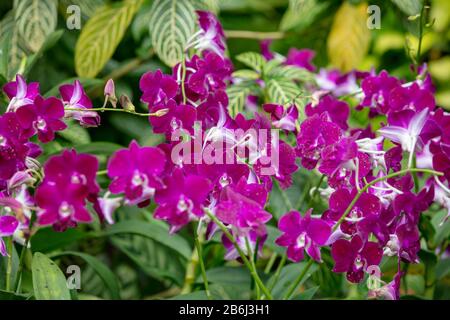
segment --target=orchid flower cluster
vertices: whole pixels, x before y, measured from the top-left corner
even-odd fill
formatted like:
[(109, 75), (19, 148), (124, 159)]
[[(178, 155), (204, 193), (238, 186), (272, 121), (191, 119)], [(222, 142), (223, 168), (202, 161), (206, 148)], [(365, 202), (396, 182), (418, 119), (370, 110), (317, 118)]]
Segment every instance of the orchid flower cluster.
[[(399, 271), (392, 281), (371, 292), (371, 296), (395, 299), (399, 297), (400, 262), (417, 263), (420, 246), (419, 218), (434, 202), (450, 211), (450, 115), (436, 106), (433, 85), (425, 66), (418, 69), (416, 81), (406, 83), (382, 71), (340, 73), (336, 70), (321, 69), (315, 76), (315, 83), (310, 85), (310, 101), (302, 111), (293, 101), (285, 105), (266, 103), (250, 118), (241, 113), (232, 117), (228, 110), (227, 86), (237, 81), (232, 75), (233, 65), (225, 55), (225, 36), (219, 21), (210, 12), (198, 11), (199, 31), (188, 42), (184, 59), (174, 67), (170, 75), (159, 70), (146, 73), (140, 79), (141, 101), (148, 106), (150, 124), (154, 133), (166, 135), (166, 142), (156, 146), (141, 146), (135, 141), (110, 156), (106, 172), (110, 179), (109, 190), (102, 190), (96, 180), (100, 164), (95, 156), (68, 149), (40, 164), (37, 159), (43, 151), (36, 141), (45, 144), (55, 139), (55, 133), (66, 129), (66, 119), (73, 119), (86, 128), (100, 126), (100, 117), (79, 81), (61, 86), (59, 97), (41, 97), (38, 83), (27, 83), (21, 74), (2, 88), (11, 101), (0, 120), (0, 237), (12, 237), (16, 242), (27, 245), (36, 227), (51, 226), (59, 232), (93, 220), (92, 207), (102, 221), (113, 224), (115, 211), (122, 206), (146, 207), (153, 202), (156, 206), (154, 218), (168, 222), (172, 234), (192, 222), (198, 222), (198, 232), (205, 232), (207, 239), (221, 233), (226, 259), (243, 261), (251, 268), (249, 261), (262, 252), (267, 236), (267, 224), (276, 219), (266, 209), (270, 192), (278, 185), (285, 190), (293, 184), (292, 176), (298, 169), (313, 171), (322, 175), (328, 187), (312, 189), (330, 204), (325, 212), (315, 212), (312, 207), (304, 213), (289, 211), (279, 219), (277, 245), (286, 248), (286, 256), (295, 263), (304, 260), (321, 263), (321, 247), (330, 247), (335, 273), (345, 273), (349, 282), (360, 283), (372, 267), (379, 266), (383, 256), (398, 258)], [(232, 163), (215, 163), (175, 161), (172, 155), (180, 143), (194, 144), (198, 126), (206, 133), (200, 148), (188, 155), (193, 158), (210, 150), (232, 158)], [(315, 72), (313, 51), (291, 49), (286, 58), (269, 50), (270, 42), (262, 42), (262, 54), (267, 60), (282, 59), (283, 64)], [(379, 129), (349, 127), (350, 112), (349, 97), (357, 101), (356, 112), (369, 108), (369, 116), (383, 119)], [(280, 129), (283, 134), (281, 139), (271, 137), (261, 145), (250, 139), (236, 139), (231, 134), (232, 130), (262, 130)], [(256, 157), (252, 163), (243, 160), (236, 151), (240, 146), (247, 150), (256, 145)], [(278, 152), (279, 163), (264, 172), (270, 152)], [(113, 82), (108, 82), (105, 92), (107, 98), (115, 98)], [(0, 238), (0, 251), (3, 256), (9, 254)], [(259, 279), (258, 284), (268, 299), (270, 295)], [(418, 176), (429, 176), (425, 183), (419, 184)], [(230, 149), (214, 148), (225, 141)], [(182, 138), (174, 141), (173, 134), (182, 131)]]

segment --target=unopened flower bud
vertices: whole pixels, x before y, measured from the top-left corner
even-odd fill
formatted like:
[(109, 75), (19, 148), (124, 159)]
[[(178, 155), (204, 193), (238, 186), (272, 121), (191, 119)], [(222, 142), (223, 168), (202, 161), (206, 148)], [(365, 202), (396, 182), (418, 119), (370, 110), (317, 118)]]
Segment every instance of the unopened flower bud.
[(109, 79), (106, 84), (104, 89), (104, 93), (105, 97), (109, 100), (114, 108), (116, 108), (117, 104), (117, 98), (115, 92), (115, 85), (113, 80), (111, 79)]
[(154, 114), (154, 116), (159, 117), (166, 115), (169, 111), (169, 109), (167, 108), (163, 109), (161, 109), (156, 111)]
[(135, 112), (135, 107), (128, 96), (124, 95), (122, 95), (119, 100), (120, 104), (124, 110), (130, 111), (131, 112)]

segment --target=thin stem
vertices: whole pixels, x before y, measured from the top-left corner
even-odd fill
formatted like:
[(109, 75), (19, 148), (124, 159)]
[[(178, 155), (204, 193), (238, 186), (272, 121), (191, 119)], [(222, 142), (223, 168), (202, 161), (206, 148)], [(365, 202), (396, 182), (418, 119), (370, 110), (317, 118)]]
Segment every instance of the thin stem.
[(314, 261), (313, 259), (310, 259), (305, 267), (297, 278), (294, 282), (294, 283), (284, 297), (284, 300), (289, 300), (297, 288), (300, 283), (301, 283), (308, 271), (312, 265)]
[(207, 209), (205, 209), (205, 212), (212, 221), (217, 224), (222, 231), (225, 235), (232, 243), (235, 247), (244, 263), (250, 271), (253, 278), (260, 288), (264, 294), (269, 300), (273, 299), (271, 294), (265, 286), (257, 273), (253, 268), (250, 262), (243, 251), (239, 246), (232, 234), (231, 234), (223, 223), (219, 221), (215, 215)]
[(264, 273), (267, 274), (269, 273), (273, 266), (275, 262), (277, 257), (277, 253), (275, 252), (273, 252), (264, 270)]
[(12, 250), (13, 246), (12, 237), (9, 237), (7, 240), (7, 248), (8, 256), (7, 260), (6, 277), (6, 291), (10, 291), (11, 287), (11, 283), (12, 263)]
[(259, 40), (272, 39), (280, 39), (284, 38), (285, 34), (284, 32), (261, 32), (242, 30), (225, 30), (225, 34), (227, 38), (253, 39)]
[[(253, 257), (253, 253), (248, 237), (245, 237), (245, 240), (248, 254), (250, 258), (251, 265), (253, 269), (256, 273), (256, 266), (255, 261)], [(259, 285), (255, 282), (256, 292), (256, 296), (257, 300), (260, 300), (260, 289)]]
[(286, 254), (284, 254), (281, 259), (273, 277), (273, 281), (271, 282), (269, 286), (269, 290), (271, 291), (277, 282), (281, 273), (281, 271), (285, 264), (287, 260), (287, 258)]
[(207, 278), (203, 257), (202, 250), (201, 239), (198, 234), (197, 229), (198, 228), (194, 228), (194, 238), (195, 246), (197, 251), (198, 259), (204, 284), (206, 294), (209, 300), (213, 299), (212, 298), (209, 288), (209, 284)]
[(22, 249), (21, 254), (19, 260), (19, 264), (16, 278), (15, 280), (14, 289), (16, 293), (19, 293), (19, 286), (23, 269), (23, 265), (25, 256), (28, 248), (29, 240), (29, 236), (28, 236), (25, 241), (24, 246)]
[(107, 170), (100, 170), (102, 171), (98, 171), (96, 175), (99, 176), (106, 175), (107, 174)]
[(375, 179), (367, 184), (360, 190), (358, 192), (352, 201), (343, 214), (337, 222), (333, 229), (334, 232), (344, 220), (350, 212), (355, 204), (364, 192), (365, 192), (372, 186), (382, 181), (398, 176), (408, 173), (420, 172), (424, 173), (428, 173), (433, 175), (442, 176), (443, 174), (442, 172), (438, 172), (433, 170), (427, 169), (409, 168), (411, 169), (407, 169), (392, 173), (388, 175)]
[(418, 47), (417, 52), (416, 61), (417, 67), (420, 63), (420, 60), (422, 44), (423, 34), (423, 17), (425, 9), (425, 3), (422, 7), (420, 14), (419, 21), (419, 28), (418, 43)]
[(311, 208), (320, 187), (325, 177), (325, 175), (323, 174), (315, 187), (313, 193), (310, 198), (309, 202), (308, 203), (308, 208)]
[(110, 108), (92, 108), (88, 109), (74, 108), (65, 108), (66, 111), (88, 112), (97, 111), (101, 111), (101, 112), (105, 111), (120, 112), (129, 113), (134, 115), (146, 117), (151, 116), (160, 116), (160, 113), (157, 112), (153, 113), (139, 113), (134, 111), (122, 109)]
[(185, 88), (186, 72), (186, 58), (184, 53), (182, 60), (181, 66), (182, 70), (181, 85), (183, 100), (183, 104), (186, 104), (187, 100), (186, 92)]

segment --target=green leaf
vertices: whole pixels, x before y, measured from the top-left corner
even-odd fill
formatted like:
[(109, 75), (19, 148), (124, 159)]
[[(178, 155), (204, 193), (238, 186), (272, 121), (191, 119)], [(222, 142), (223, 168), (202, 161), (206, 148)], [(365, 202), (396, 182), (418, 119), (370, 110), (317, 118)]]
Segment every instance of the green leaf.
[(266, 63), (266, 59), (260, 54), (255, 52), (246, 52), (236, 56), (236, 60), (237, 60), (247, 66), (260, 73), (262, 72), (263, 68)]
[(84, 20), (86, 20), (94, 15), (96, 10), (101, 6), (104, 5), (105, 1), (103, 0), (60, 0), (60, 4), (63, 8), (64, 13), (65, 12), (67, 11), (67, 7), (71, 5), (76, 5), (80, 7), (80, 11), (82, 16)]
[(265, 247), (266, 246), (274, 252), (275, 252), (281, 255), (285, 254), (286, 251), (285, 248), (281, 247), (275, 243), (275, 241), (282, 233), (278, 228), (268, 225), (267, 228), (267, 239), (265, 243)]
[(77, 145), (76, 150), (80, 153), (87, 153), (97, 155), (105, 155), (109, 156), (119, 149), (124, 148), (120, 145), (115, 143), (107, 142), (93, 142), (88, 144), (82, 145)]
[(268, 102), (281, 104), (283, 105), (292, 102), (295, 97), (298, 96), (301, 91), (299, 87), (293, 82), (288, 80), (282, 79), (270, 79), (267, 85), (267, 93), (269, 100)]
[[(251, 286), (251, 276), (248, 270), (244, 267), (235, 267), (224, 266), (220, 267), (217, 267), (206, 271), (208, 282), (226, 284), (232, 285)], [(196, 282), (201, 283), (204, 281), (200, 275)]]
[(65, 255), (71, 255), (79, 257), (86, 261), (96, 272), (97, 274), (102, 280), (108, 289), (111, 294), (111, 298), (116, 300), (120, 298), (120, 287), (117, 279), (114, 273), (110, 269), (109, 267), (105, 265), (102, 261), (95, 257), (84, 253), (71, 251), (67, 251), (59, 253), (52, 256), (53, 257)]
[(446, 259), (439, 260), (436, 266), (436, 277), (438, 280), (443, 278), (449, 274), (450, 272), (450, 258), (444, 258)]
[(423, 5), (422, 0), (392, 0), (393, 3), (401, 10), (406, 14), (409, 16), (414, 16), (420, 13)]
[(82, 77), (91, 78), (95, 77), (103, 68), (113, 54), (123, 37), (136, 12), (139, 8), (141, 4), (142, 0), (128, 0), (112, 5), (106, 5), (98, 8), (94, 16), (90, 18), (82, 30), (75, 49), (75, 65), (77, 74)]
[(314, 296), (317, 291), (318, 291), (319, 287), (320, 286), (317, 286), (307, 289), (303, 292), (291, 299), (294, 300), (311, 300)]
[(170, 280), (179, 286), (183, 285), (185, 272), (186, 260), (175, 251), (167, 246), (150, 238), (146, 238), (139, 235), (117, 235), (110, 238), (111, 239), (112, 244), (123, 252), (143, 271), (148, 275), (159, 280)]
[(41, 58), (45, 51), (46, 51), (53, 47), (59, 40), (62, 36), (64, 32), (64, 30), (58, 30), (53, 32), (47, 36), (45, 41), (36, 53), (30, 57), (30, 58), (27, 62), (27, 64), (23, 73), (25, 75), (27, 75), (35, 64)]
[(63, 273), (55, 263), (42, 253), (36, 252), (33, 257), (32, 264), (32, 275), (34, 294), (36, 300), (71, 300), (70, 292), (67, 286), (66, 279)]
[(57, 132), (59, 133), (57, 134), (73, 144), (74, 146), (86, 144), (90, 143), (91, 141), (89, 134), (86, 128), (81, 127), (78, 123), (74, 122), (69, 122), (67, 127), (65, 130)]
[(316, 0), (290, 0), (289, 7), (286, 11), (281, 20), (280, 25), (280, 30), (285, 31), (295, 28), (296, 32), (302, 30), (312, 25), (319, 15), (327, 9), (329, 5), (328, 3), (320, 3)]
[[(8, 257), (4, 256), (0, 256), (0, 288), (5, 288), (6, 284), (6, 276), (5, 276), (7, 268), (8, 262)], [(14, 283), (16, 279), (19, 262), (19, 258), (14, 245), (12, 251), (12, 252), (11, 279), (10, 283)]]
[(7, 292), (9, 291), (0, 290), (0, 300), (27, 300), (29, 299), (29, 295), (21, 294), (17, 294), (14, 292)]
[(177, 234), (169, 234), (168, 229), (159, 224), (152, 222), (148, 222), (137, 220), (125, 220), (115, 224), (106, 230), (106, 235), (131, 234), (139, 235), (155, 241), (163, 245), (172, 249), (183, 257), (189, 259), (192, 251), (190, 246), (184, 238)]
[(232, 77), (235, 78), (239, 78), (247, 80), (254, 80), (259, 79), (260, 75), (256, 72), (252, 70), (246, 69), (243, 69), (233, 72)]
[(315, 77), (314, 74), (303, 68), (299, 68), (294, 66), (280, 66), (271, 70), (270, 74), (269, 72), (269, 77), (282, 78), (286, 79), (287, 80), (296, 80), (309, 83), (314, 81)]
[[(300, 263), (286, 265), (282, 270), (279, 278), (272, 291), (272, 295), (274, 299), (282, 299), (291, 287), (295, 281), (307, 264), (305, 261)], [(310, 268), (307, 273), (303, 278), (299, 285), (300, 286), (315, 272), (316, 272), (318, 268), (317, 264), (313, 264)], [(272, 283), (270, 282), (274, 280), (270, 278), (268, 283)]]
[(330, 60), (333, 65), (343, 71), (349, 71), (357, 67), (362, 61), (368, 51), (371, 37), (371, 32), (367, 25), (367, 3), (362, 3), (358, 6), (354, 6), (345, 1), (339, 9), (334, 18), (333, 24), (327, 40), (327, 49)]
[(68, 229), (64, 232), (55, 232), (52, 227), (40, 229), (31, 239), (31, 247), (33, 251), (38, 252), (50, 252), (59, 249), (65, 248), (70, 245), (76, 242), (86, 238), (88, 234), (77, 229), (72, 228)]
[(30, 51), (34, 52), (38, 52), (44, 43), (47, 37), (55, 30), (57, 22), (57, 0), (22, 0), (20, 1), (15, 1), (15, 14), (16, 26), (20, 37), (25, 40), (25, 44)]
[(250, 88), (244, 86), (238, 85), (234, 85), (227, 88), (226, 91), (229, 100), (228, 109), (232, 117), (233, 116), (234, 117), (243, 110), (246, 103), (247, 96), (248, 96), (250, 92)]
[(9, 80), (13, 78), (19, 69), (23, 61), (27, 56), (27, 51), (20, 39), (14, 19), (14, 12), (10, 11), (3, 19), (0, 23), (0, 72)]
[(171, 67), (180, 62), (182, 59), (185, 48), (189, 39), (194, 33), (196, 25), (196, 18), (195, 9), (189, 1), (177, 0), (156, 0), (153, 4), (149, 26), (150, 33), (154, 49), (158, 56), (163, 62)]

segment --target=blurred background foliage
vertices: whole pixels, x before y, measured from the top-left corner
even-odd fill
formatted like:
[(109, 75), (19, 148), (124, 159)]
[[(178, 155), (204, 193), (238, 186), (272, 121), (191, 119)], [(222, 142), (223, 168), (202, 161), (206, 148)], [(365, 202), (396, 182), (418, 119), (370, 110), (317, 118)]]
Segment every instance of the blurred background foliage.
[[(129, 95), (139, 112), (146, 108), (139, 101), (138, 79), (145, 72), (159, 68), (166, 72), (171, 70), (163, 61), (170, 63), (170, 58), (154, 45), (158, 36), (151, 27), (158, 23), (152, 20), (152, 0), (126, 0), (120, 1), (88, 0), (1, 0), (0, 5), (0, 86), (12, 79), (17, 72), (24, 74), (28, 81), (39, 81), (43, 95), (57, 95), (59, 85), (79, 78), (97, 107), (103, 104), (103, 85), (110, 77), (115, 80), (117, 93)], [(346, 71), (353, 68), (362, 70), (385, 69), (394, 75), (409, 80), (414, 79), (410, 67), (417, 59), (417, 51), (420, 34), (419, 17), (423, 4), (422, 0), (188, 0), (192, 8), (213, 10), (219, 16), (228, 37), (228, 54), (238, 70), (244, 65), (234, 58), (241, 53), (260, 50), (260, 40), (273, 39), (271, 49), (285, 55), (290, 47), (314, 49), (317, 53), (313, 63), (319, 67), (336, 67)], [(33, 242), (33, 251), (56, 254), (69, 250), (85, 252), (108, 264), (120, 282), (120, 295), (123, 299), (172, 297), (179, 294), (183, 283), (188, 254), (178, 248), (192, 247), (192, 231), (187, 228), (175, 239), (168, 236), (152, 237), (125, 231), (138, 227), (124, 224), (110, 231), (110, 237), (96, 237), (103, 227), (99, 223), (58, 234), (49, 229), (38, 231)], [(162, 137), (152, 134), (147, 119), (125, 114), (104, 113), (101, 127), (87, 130), (73, 124), (53, 142), (46, 145), (42, 160), (68, 146), (75, 146), (79, 152), (89, 152), (98, 155), (104, 170), (108, 155), (133, 139), (144, 145), (154, 145), (162, 141)], [(428, 230), (425, 239), (429, 251), (422, 251), (422, 263), (410, 267), (401, 292), (408, 297), (449, 299), (449, 259), (438, 260), (432, 250), (449, 242), (450, 227), (439, 228), (438, 224), (444, 212), (425, 214), (420, 229)], [(450, 110), (450, 0), (425, 0), (428, 7), (423, 11), (425, 22), (420, 60), (427, 63), (437, 89), (436, 98), (439, 105)], [(222, 246), (215, 241), (206, 245), (208, 277), (214, 296), (221, 298), (248, 298), (251, 285), (249, 273), (235, 263), (224, 264)], [(329, 252), (324, 252), (325, 263), (311, 271), (312, 276), (303, 286), (303, 293), (296, 298), (364, 298), (367, 291), (365, 284), (350, 287), (343, 277), (331, 272), (332, 261)], [(293, 187), (283, 193), (274, 188), (268, 209), (277, 217), (289, 210), (288, 203), (303, 210), (311, 203), (319, 211), (326, 207), (318, 197), (312, 198), (307, 191), (320, 180), (313, 173), (297, 172)], [(88, 263), (83, 269), (82, 298), (106, 298), (114, 296), (113, 285), (98, 276), (98, 265)], [(265, 269), (264, 279), (270, 281), (273, 270), (267, 267), (271, 262), (275, 267), (284, 251), (274, 245), (277, 230), (272, 226), (269, 230), (268, 249), (258, 263)], [(166, 226), (152, 219), (150, 209), (123, 208), (119, 213), (117, 221), (132, 219), (147, 222), (150, 231), (167, 231)], [(290, 264), (283, 268), (281, 276), (273, 290), (280, 295), (302, 268), (302, 264)], [(366, 26), (368, 5), (377, 5), (380, 9), (380, 29), (369, 30)], [(74, 4), (81, 8), (81, 30), (69, 30), (66, 24), (72, 13), (67, 7)], [(65, 255), (58, 258), (61, 266), (86, 263), (80, 257)], [(383, 265), (386, 281), (390, 281), (396, 267), (389, 258)], [(0, 97), (0, 112), (5, 110), (7, 103), (5, 95)], [(29, 269), (25, 274), (24, 285), (31, 285)], [(161, 7), (173, 0), (160, 0)], [(99, 178), (102, 185), (107, 186), (106, 178)], [(200, 293), (190, 298), (205, 298)], [(194, 286), (201, 286), (201, 281), (196, 280)]]

